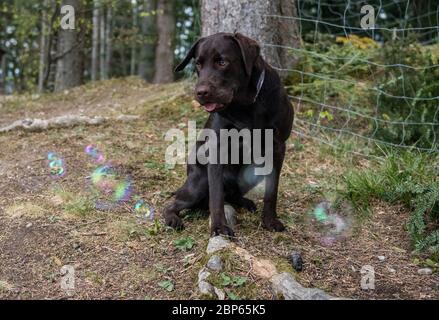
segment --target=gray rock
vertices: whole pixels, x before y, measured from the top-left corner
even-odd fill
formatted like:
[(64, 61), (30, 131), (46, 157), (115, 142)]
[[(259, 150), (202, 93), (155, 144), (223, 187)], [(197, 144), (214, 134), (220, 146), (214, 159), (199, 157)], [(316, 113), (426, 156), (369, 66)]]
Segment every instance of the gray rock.
[(26, 226), (26, 228), (29, 228), (33, 226), (33, 224), (32, 223), (28, 223)]
[(302, 271), (303, 267), (303, 261), (300, 252), (296, 251), (293, 251), (288, 258), (288, 259), (292, 266), (296, 271)]
[(198, 287), (201, 294), (213, 297), (215, 293), (214, 288), (211, 284), (206, 281), (201, 281), (198, 283)]
[[(227, 226), (228, 226), (232, 229), (234, 229), (236, 225), (236, 212), (234, 208), (230, 205), (229, 204), (225, 204), (224, 206), (224, 210)], [(211, 228), (211, 222), (212, 224), (211, 218), (210, 216), (209, 219), (209, 228)]]
[(198, 276), (198, 282), (204, 281), (209, 277), (211, 273), (209, 271), (208, 272), (206, 268), (203, 268), (199, 271)]
[(330, 300), (333, 298), (327, 294), (323, 291), (319, 289), (307, 289), (309, 290), (308, 294), (309, 296), (309, 300)]
[(378, 260), (382, 262), (386, 260), (386, 257), (381, 255), (376, 257), (378, 258)]
[(230, 205), (229, 204), (225, 204), (224, 206), (225, 218), (226, 218), (227, 224), (230, 228), (234, 229), (236, 225), (236, 212), (234, 208)]
[(213, 288), (216, 295), (219, 300), (224, 300), (225, 298), (225, 292), (222, 290), (218, 288), (214, 287)]
[(211, 284), (206, 281), (210, 274), (210, 272), (208, 272), (206, 268), (204, 268), (199, 271), (198, 276), (198, 288), (201, 294), (211, 296), (209, 297), (214, 297), (215, 293), (214, 288)]
[(207, 246), (207, 250), (206, 250), (208, 254), (211, 254), (221, 250), (231, 245), (231, 242), (223, 237), (224, 236), (216, 236), (211, 238), (210, 238), (209, 242)]
[(423, 275), (428, 275), (432, 274), (432, 269), (430, 268), (422, 268), (417, 270), (418, 274)]
[(140, 116), (134, 115), (127, 115), (121, 114), (123, 115), (120, 115), (115, 119), (122, 122), (127, 122), (136, 120), (140, 119)]
[(291, 274), (285, 272), (280, 274), (277, 274), (271, 278), (272, 287), (276, 294), (282, 294), (285, 300), (328, 300), (333, 298), (321, 290), (317, 289), (310, 289), (306, 288), (301, 285), (295, 280)]
[(223, 265), (222, 261), (220, 257), (216, 255), (215, 255), (211, 257), (207, 263), (207, 267), (210, 269), (214, 271), (221, 271), (223, 267)]

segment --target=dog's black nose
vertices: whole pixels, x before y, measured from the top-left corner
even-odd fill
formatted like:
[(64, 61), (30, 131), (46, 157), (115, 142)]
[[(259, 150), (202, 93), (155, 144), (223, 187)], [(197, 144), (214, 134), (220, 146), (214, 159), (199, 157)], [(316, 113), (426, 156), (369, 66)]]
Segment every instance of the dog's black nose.
[(201, 86), (196, 89), (196, 94), (198, 98), (205, 98), (209, 95), (210, 91), (209, 93), (209, 88), (206, 86)]

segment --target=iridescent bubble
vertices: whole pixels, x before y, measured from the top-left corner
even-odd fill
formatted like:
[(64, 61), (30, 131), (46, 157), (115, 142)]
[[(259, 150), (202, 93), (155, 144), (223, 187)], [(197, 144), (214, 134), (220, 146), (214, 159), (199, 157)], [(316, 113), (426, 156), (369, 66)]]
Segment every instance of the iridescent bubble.
[(325, 211), (325, 208), (323, 206), (319, 205), (314, 210), (314, 215), (318, 221), (323, 222), (328, 219)]
[(47, 159), (50, 161), (52, 161), (58, 158), (56, 154), (53, 152), (49, 152), (47, 156)]
[(143, 221), (148, 221), (146, 220), (152, 221), (154, 220), (155, 212), (155, 210), (144, 201), (142, 200), (138, 200), (134, 206), (134, 213), (137, 218)]
[(254, 188), (251, 188), (250, 192), (255, 195), (263, 195), (265, 192), (265, 180), (263, 176), (257, 176), (255, 170), (255, 166), (249, 165), (248, 165), (241, 171), (238, 178), (238, 182), (240, 186), (244, 189), (248, 190), (248, 186), (252, 186)]
[(91, 176), (91, 181), (96, 190), (99, 192), (99, 195), (108, 201), (119, 202), (127, 201), (130, 197), (132, 188), (130, 179), (117, 172), (117, 170), (109, 165), (103, 165), (94, 170)]
[(325, 246), (331, 246), (337, 241), (347, 237), (350, 230), (350, 224), (346, 217), (342, 217), (339, 213), (335, 212), (335, 210), (330, 202), (325, 201), (318, 204), (310, 213), (311, 223), (317, 233), (318, 233), (320, 237), (319, 239), (321, 244)]
[(92, 145), (88, 145), (84, 150), (96, 163), (102, 163), (106, 160), (105, 159), (102, 153), (98, 150), (96, 146)]
[(47, 156), (49, 171), (50, 169), (50, 174), (51, 176), (56, 178), (64, 176), (66, 171), (64, 161), (60, 156), (53, 152), (49, 152)]

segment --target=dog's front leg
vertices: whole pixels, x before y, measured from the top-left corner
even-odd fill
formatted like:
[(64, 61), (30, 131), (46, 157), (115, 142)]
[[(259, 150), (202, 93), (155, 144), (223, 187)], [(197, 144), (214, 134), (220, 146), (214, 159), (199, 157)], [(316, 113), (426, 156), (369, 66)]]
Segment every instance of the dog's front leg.
[(226, 221), (224, 210), (224, 194), (223, 171), (223, 165), (219, 164), (208, 164), (208, 174), (209, 196), (209, 209), (211, 217), (212, 224), (211, 225), (211, 234), (214, 236), (221, 234), (233, 237), (233, 230), (227, 226)]

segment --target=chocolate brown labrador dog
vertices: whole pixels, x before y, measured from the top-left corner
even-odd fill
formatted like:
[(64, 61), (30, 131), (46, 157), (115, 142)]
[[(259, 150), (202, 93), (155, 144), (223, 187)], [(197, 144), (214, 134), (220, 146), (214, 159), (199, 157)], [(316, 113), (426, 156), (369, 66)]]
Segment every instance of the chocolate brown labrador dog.
[[(182, 220), (179, 215), (183, 209), (208, 209), (211, 215), (211, 235), (223, 234), (233, 237), (233, 231), (227, 224), (224, 211), (224, 203), (227, 202), (236, 207), (244, 208), (250, 211), (256, 211), (255, 203), (243, 196), (260, 182), (265, 186), (262, 216), (262, 223), (265, 228), (272, 231), (284, 231), (284, 226), (278, 219), (276, 211), (279, 178), (285, 154), (285, 143), (291, 132), (294, 115), (293, 108), (277, 74), (269, 64), (265, 62), (260, 53), (260, 47), (257, 42), (239, 33), (218, 33), (198, 40), (191, 48), (185, 58), (176, 68), (176, 72), (183, 70), (190, 61), (194, 59), (198, 81), (195, 87), (195, 98), (210, 115), (204, 128), (210, 129), (219, 135), (222, 129), (257, 130), (264, 132), (268, 129), (272, 130), (271, 141), (262, 140), (262, 152), (268, 153), (268, 144), (272, 149), (272, 170), (264, 175), (254, 174), (259, 165), (253, 162), (249, 164), (239, 163), (230, 164), (217, 161), (202, 164), (198, 161), (187, 166), (187, 179), (183, 186), (174, 193), (175, 199), (164, 211), (166, 224), (176, 229), (183, 228)], [(206, 142), (197, 141), (196, 151)], [(239, 142), (239, 150), (242, 151), (243, 145)]]

